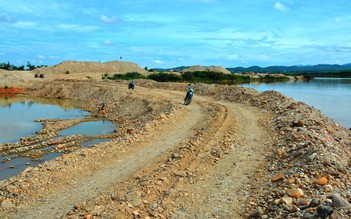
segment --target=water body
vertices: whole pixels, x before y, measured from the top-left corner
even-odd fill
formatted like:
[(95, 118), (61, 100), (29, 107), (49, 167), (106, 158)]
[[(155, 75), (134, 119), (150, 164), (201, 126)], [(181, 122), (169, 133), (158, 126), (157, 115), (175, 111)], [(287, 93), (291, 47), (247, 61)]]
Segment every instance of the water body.
[(7, 98), (0, 98), (0, 113), (1, 117), (0, 126), (0, 143), (13, 143), (19, 141), (19, 138), (23, 136), (34, 135), (36, 131), (42, 129), (42, 124), (37, 122), (33, 122), (34, 120), (43, 119), (58, 119), (81, 118), (90, 113), (79, 109), (79, 104), (65, 101), (61, 101), (45, 99), (31, 99), (20, 97), (9, 97)]
[[(42, 129), (42, 124), (33, 120), (42, 119), (62, 119), (81, 118), (90, 114), (89, 113), (79, 109), (79, 103), (69, 101), (46, 99), (31, 99), (24, 97), (9, 97), (5, 98), (0, 98), (0, 113), (1, 117), (0, 124), (0, 144), (7, 143), (14, 143), (19, 141), (21, 136), (35, 135), (35, 132)], [(59, 135), (63, 136), (78, 135), (82, 135), (93, 136), (80, 144), (83, 147), (88, 147), (103, 142), (108, 141), (112, 139), (93, 139), (94, 135), (110, 134), (115, 130), (115, 126), (113, 122), (105, 120), (99, 120), (97, 121), (84, 122), (71, 127), (65, 130), (60, 131)], [(0, 180), (6, 179), (20, 173), (26, 168), (30, 166), (35, 166), (46, 161), (51, 160), (61, 155), (60, 153), (48, 153), (35, 160), (21, 157), (13, 158), (17, 155), (0, 156)], [(38, 150), (49, 151), (53, 147), (46, 147)], [(10, 161), (6, 161), (6, 159), (10, 159)]]
[(106, 120), (97, 120), (99, 121), (94, 121), (84, 122), (58, 132), (59, 135), (67, 136), (70, 135), (92, 135), (90, 136), (99, 135), (108, 134), (112, 133), (115, 129), (114, 123), (110, 121)]
[(340, 125), (346, 128), (351, 128), (351, 78), (342, 79), (344, 78), (315, 78), (308, 82), (292, 82), (270, 83), (244, 84), (241, 86), (253, 88), (259, 91), (275, 90), (298, 101), (303, 102), (320, 110), (324, 114)]

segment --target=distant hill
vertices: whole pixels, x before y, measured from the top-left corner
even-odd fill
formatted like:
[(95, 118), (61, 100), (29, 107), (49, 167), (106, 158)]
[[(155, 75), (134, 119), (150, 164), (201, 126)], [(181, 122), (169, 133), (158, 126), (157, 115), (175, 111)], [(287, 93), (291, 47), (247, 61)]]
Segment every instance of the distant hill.
[[(350, 63), (342, 65), (332, 64), (305, 65), (287, 66), (273, 66), (265, 67), (253, 66), (245, 68), (246, 67), (231, 67), (225, 68), (231, 72), (243, 72), (241, 73), (249, 72), (272, 73), (302, 74), (307, 73), (334, 73), (347, 72), (351, 72), (351, 63)], [(190, 67), (191, 66), (179, 66), (181, 67), (169, 68), (165, 69), (159, 68), (155, 68), (158, 72), (169, 71), (175, 71), (180, 72)]]
[(167, 68), (152, 68), (155, 70), (159, 72), (169, 71), (173, 71), (180, 72), (185, 69), (192, 67), (190, 66), (179, 66), (181, 67)]
[(231, 72), (225, 68), (221, 66), (206, 66), (208, 67), (197, 65), (195, 65), (188, 68), (186, 68), (181, 71), (182, 73), (187, 72), (201, 72), (205, 71), (214, 72), (220, 72), (226, 74), (231, 74)]
[[(246, 67), (230, 67), (225, 69), (233, 73), (247, 73), (251, 72), (258, 73), (283, 74), (289, 76), (303, 75), (306, 77), (330, 77), (347, 78), (351, 78), (351, 63), (347, 64), (340, 65), (336, 64), (329, 64), (307, 65), (283, 66), (269, 66), (267, 67), (253, 66), (245, 68)], [(187, 69), (192, 66), (179, 66), (181, 67), (169, 68), (165, 69), (159, 68), (153, 69), (159, 72), (169, 71), (182, 72)]]
[(334, 73), (347, 72), (351, 72), (351, 63), (342, 65), (332, 64), (327, 64), (309, 65), (287, 66), (273, 66), (265, 67), (253, 66), (246, 68), (242, 67), (228, 68), (227, 69), (232, 72), (251, 72), (272, 73), (301, 73), (299, 74), (306, 73)]

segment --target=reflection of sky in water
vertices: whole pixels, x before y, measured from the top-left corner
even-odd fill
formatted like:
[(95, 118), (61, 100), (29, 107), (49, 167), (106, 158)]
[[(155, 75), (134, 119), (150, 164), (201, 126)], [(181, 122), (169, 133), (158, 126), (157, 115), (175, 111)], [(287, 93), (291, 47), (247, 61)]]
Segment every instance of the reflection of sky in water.
[[(4, 163), (1, 163), (1, 161), (5, 160), (7, 158), (11, 158), (11, 155), (0, 157), (0, 179), (1, 180), (7, 179), (20, 173), (24, 170), (29, 167), (34, 167), (40, 164), (53, 159), (62, 155), (59, 153), (49, 153), (42, 156), (38, 159), (39, 160), (33, 161), (29, 158), (16, 158)], [(88, 147), (102, 142), (106, 142), (111, 140), (111, 138), (107, 138), (109, 139), (90, 139), (86, 141), (81, 143), (82, 148), (83, 147)], [(47, 147), (44, 149), (38, 149), (41, 150), (49, 150), (56, 146), (50, 146), (52, 147)], [(14, 168), (9, 168), (12, 166)]]
[(32, 102), (28, 101), (21, 101), (4, 106), (0, 106), (0, 113), (1, 117), (0, 126), (0, 143), (12, 143), (18, 141), (21, 136), (34, 135), (36, 131), (40, 130), (42, 127), (41, 123), (33, 122), (34, 120), (41, 119), (61, 119), (76, 118), (80, 118), (89, 113), (78, 109), (64, 109), (56, 105), (42, 104)]
[(309, 82), (283, 83), (270, 83), (266, 84), (264, 83), (255, 85), (251, 84), (246, 84), (242, 86), (254, 88), (259, 91), (274, 90), (279, 92), (298, 101), (301, 101), (320, 110), (321, 112), (329, 117), (341, 125), (347, 128), (351, 128), (351, 79), (320, 78), (317, 78)]
[[(6, 179), (10, 177), (14, 176), (20, 173), (24, 170), (29, 167), (34, 167), (46, 161), (51, 160), (61, 155), (60, 153), (51, 153), (45, 155), (41, 157), (37, 161), (33, 161), (29, 158), (16, 158), (2, 164), (1, 165), (1, 161), (7, 158), (11, 157), (9, 156), (0, 157), (0, 180)], [(15, 168), (10, 168), (12, 166)]]
[(114, 123), (110, 121), (104, 120), (100, 120), (98, 121), (84, 122), (58, 132), (59, 135), (65, 135), (63, 136), (74, 135), (94, 135), (111, 134), (115, 129)]
[(106, 142), (111, 140), (113, 139), (109, 138), (107, 139), (90, 139), (87, 141), (81, 143), (80, 146), (84, 147), (88, 147), (99, 143)]
[[(6, 105), (0, 105), (0, 113), (1, 117), (0, 124), (0, 143), (11, 143), (16, 142), (23, 136), (34, 135), (36, 131), (41, 129), (42, 127), (41, 123), (33, 122), (34, 120), (43, 119), (58, 119), (81, 118), (89, 113), (79, 109), (75, 109), (70, 106), (69, 109), (65, 109), (57, 105), (44, 104), (26, 100), (19, 101), (12, 99), (9, 102), (7, 97), (6, 99), (0, 99), (0, 103), (6, 103)], [(19, 173), (29, 166), (35, 166), (39, 164), (52, 159), (61, 155), (60, 153), (50, 153), (41, 157), (36, 161), (32, 161), (28, 158), (16, 158), (2, 164), (0, 163), (0, 180), (6, 179)], [(115, 126), (113, 122), (104, 120), (99, 121), (85, 122), (74, 126), (66, 130), (60, 132), (61, 135), (93, 135), (110, 134), (115, 130)], [(102, 142), (108, 141), (112, 139), (90, 139), (90, 140), (83, 142), (81, 146), (86, 147)], [(12, 156), (0, 157), (0, 162), (9, 157)], [(51, 146), (41, 150), (48, 150), (55, 146)]]

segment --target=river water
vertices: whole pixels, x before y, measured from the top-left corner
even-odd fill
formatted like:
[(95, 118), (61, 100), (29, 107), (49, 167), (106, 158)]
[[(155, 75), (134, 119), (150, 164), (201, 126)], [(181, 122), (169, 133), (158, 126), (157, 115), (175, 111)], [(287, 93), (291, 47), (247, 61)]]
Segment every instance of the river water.
[(346, 128), (351, 128), (351, 78), (315, 78), (308, 82), (292, 82), (270, 83), (258, 83), (244, 84), (241, 86), (253, 88), (259, 91), (275, 90), (298, 101), (303, 102), (320, 110), (325, 115), (332, 119), (340, 125)]

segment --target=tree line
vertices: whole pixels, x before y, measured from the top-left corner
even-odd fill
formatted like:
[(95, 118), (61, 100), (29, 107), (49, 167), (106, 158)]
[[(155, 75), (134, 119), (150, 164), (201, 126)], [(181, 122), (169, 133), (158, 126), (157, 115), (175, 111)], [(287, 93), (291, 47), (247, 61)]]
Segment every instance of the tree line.
[(37, 68), (43, 67), (47, 67), (44, 65), (36, 66), (31, 64), (30, 62), (27, 62), (26, 67), (26, 69), (24, 65), (22, 65), (18, 66), (14, 65), (9, 62), (5, 63), (0, 63), (0, 69), (12, 71), (10, 70), (33, 70)]

